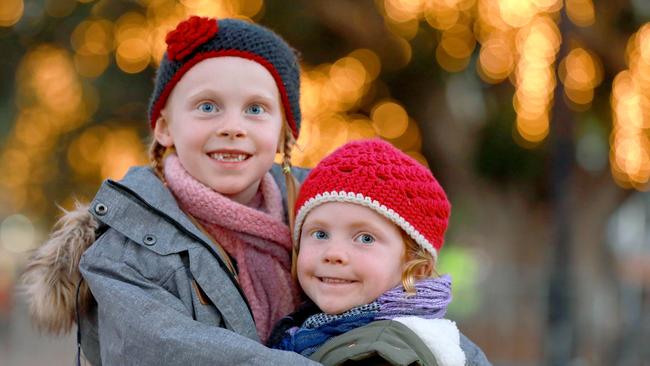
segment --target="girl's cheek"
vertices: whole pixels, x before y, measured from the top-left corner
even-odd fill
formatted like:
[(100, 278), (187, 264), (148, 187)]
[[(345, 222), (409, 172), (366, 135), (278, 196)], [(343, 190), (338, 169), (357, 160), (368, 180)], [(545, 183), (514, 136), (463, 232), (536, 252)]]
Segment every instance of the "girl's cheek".
[(297, 264), (300, 267), (309, 267), (313, 266), (316, 256), (315, 254), (308, 244), (303, 243), (300, 251), (298, 255)]

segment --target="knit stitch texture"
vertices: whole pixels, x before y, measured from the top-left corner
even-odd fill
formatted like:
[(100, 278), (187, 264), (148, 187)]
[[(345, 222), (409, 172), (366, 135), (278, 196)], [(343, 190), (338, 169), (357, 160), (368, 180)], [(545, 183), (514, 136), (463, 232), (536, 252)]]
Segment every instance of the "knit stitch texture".
[(430, 171), (414, 159), (386, 142), (378, 139), (351, 142), (341, 147), (321, 161), (310, 173), (302, 186), (295, 206), (296, 218), (293, 235), (294, 241), (298, 241), (302, 224), (310, 210), (325, 202), (349, 202), (369, 207), (393, 222), (436, 258), (444, 240), (444, 234), (447, 229), (451, 206), (444, 191)]
[(156, 74), (154, 90), (149, 105), (149, 118), (152, 129), (153, 128), (175, 85), (189, 69), (201, 61), (209, 58), (230, 56), (244, 58), (258, 63), (267, 69), (273, 77), (279, 90), (285, 116), (295, 138), (298, 138), (301, 119), (299, 100), (300, 90), (300, 70), (295, 51), (284, 40), (268, 28), (236, 19), (217, 19), (194, 16), (180, 23), (165, 37), (168, 46)]
[(444, 317), (448, 306), (452, 300), (451, 287), (451, 278), (448, 274), (435, 278), (427, 278), (416, 281), (416, 293), (410, 296), (406, 296), (403, 286), (398, 286), (382, 294), (377, 300), (380, 309), (375, 319), (392, 319), (403, 316), (407, 314), (427, 319), (436, 319)]
[(182, 209), (196, 219), (236, 262), (238, 269), (238, 280), (250, 305), (260, 339), (265, 342), (273, 325), (285, 315), (294, 310), (299, 300), (298, 289), (290, 274), (290, 251), (291, 247), (289, 229), (283, 221), (284, 216), (280, 191), (269, 172), (261, 180), (258, 198), (259, 210), (235, 202), (204, 185), (189, 175), (175, 154), (170, 154), (165, 161), (164, 171), (166, 182)]

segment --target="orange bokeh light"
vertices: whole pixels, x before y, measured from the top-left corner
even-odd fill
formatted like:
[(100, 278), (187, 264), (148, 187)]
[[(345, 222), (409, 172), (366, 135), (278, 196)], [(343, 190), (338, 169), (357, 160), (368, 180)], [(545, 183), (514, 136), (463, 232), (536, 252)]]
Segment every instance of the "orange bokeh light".
[(650, 23), (646, 23), (629, 40), (626, 49), (626, 58), (629, 68), (621, 72), (614, 78), (610, 100), (612, 108), (613, 129), (610, 138), (610, 158), (612, 174), (619, 185), (626, 188), (630, 187), (641, 190), (647, 189), (650, 178), (650, 143), (648, 139), (648, 129), (650, 129), (650, 88), (647, 81), (650, 77), (650, 64), (646, 60), (650, 27)]

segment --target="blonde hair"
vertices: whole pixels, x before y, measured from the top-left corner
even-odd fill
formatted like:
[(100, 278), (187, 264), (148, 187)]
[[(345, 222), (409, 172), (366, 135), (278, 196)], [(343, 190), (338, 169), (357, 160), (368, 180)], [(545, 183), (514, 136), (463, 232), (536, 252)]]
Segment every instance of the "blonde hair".
[(151, 167), (156, 174), (161, 180), (165, 181), (164, 177), (163, 168), (163, 159), (168, 149), (166, 146), (164, 146), (157, 141), (155, 137), (152, 137), (152, 141), (149, 146), (148, 153)]
[(431, 253), (425, 250), (413, 240), (410, 236), (400, 229), (405, 247), (404, 259), (405, 261), (404, 268), (402, 272), (401, 280), (405, 291), (408, 295), (415, 295), (416, 291), (415, 286), (416, 281), (425, 278), (436, 276), (438, 275), (435, 269), (435, 258)]

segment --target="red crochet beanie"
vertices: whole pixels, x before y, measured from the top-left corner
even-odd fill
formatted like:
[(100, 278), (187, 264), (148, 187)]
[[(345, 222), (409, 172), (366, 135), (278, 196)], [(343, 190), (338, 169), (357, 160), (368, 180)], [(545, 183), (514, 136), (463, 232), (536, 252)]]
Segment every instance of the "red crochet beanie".
[(389, 219), (405, 232), (418, 244), (437, 258), (437, 253), (443, 245), (444, 234), (447, 229), (451, 206), (444, 191), (430, 171), (417, 161), (386, 142), (378, 139), (351, 142), (341, 147), (321, 161), (311, 172), (301, 187), (296, 204), (296, 216), (293, 237), (295, 244), (299, 241), (302, 224), (311, 210), (321, 204), (328, 202), (345, 202), (359, 204), (370, 208)]

